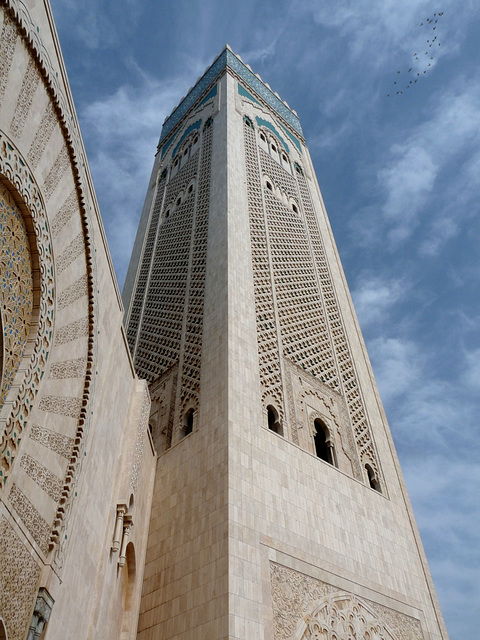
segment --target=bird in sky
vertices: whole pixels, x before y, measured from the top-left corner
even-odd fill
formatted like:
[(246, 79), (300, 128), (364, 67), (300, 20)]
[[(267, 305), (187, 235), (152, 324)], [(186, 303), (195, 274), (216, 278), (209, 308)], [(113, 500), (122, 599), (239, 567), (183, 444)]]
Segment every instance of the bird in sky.
[[(434, 34), (433, 40), (432, 38), (426, 39), (427, 49), (423, 55), (428, 56), (427, 61), (427, 66), (423, 65), (418, 65), (415, 71), (412, 66), (407, 69), (407, 73), (414, 71), (414, 76), (416, 72), (416, 78), (403, 87), (409, 89), (411, 85), (416, 84), (419, 78), (427, 74), (428, 68), (433, 68), (433, 62), (428, 62), (428, 60), (433, 61), (434, 57), (429, 50), (433, 47), (434, 43), (436, 43), (438, 36)], [(427, 24), (433, 24), (432, 30), (435, 31), (439, 21), (439, 17), (443, 16), (444, 12), (433, 13), (433, 16), (426, 18), (425, 21), (421, 22), (419, 26), (423, 26)], [(418, 52), (414, 52), (413, 57), (416, 63), (420, 60)], [(399, 89), (396, 93), (396, 95), (402, 95), (403, 91)], [(397, 75), (402, 73), (401, 69), (397, 69)], [(394, 94), (387, 93), (388, 98), (389, 97)], [(424, 68), (417, 71), (417, 69), (422, 66)], [(394, 81), (393, 85), (397, 85), (397, 81)], [(441, 42), (437, 42), (438, 46), (440, 46)]]

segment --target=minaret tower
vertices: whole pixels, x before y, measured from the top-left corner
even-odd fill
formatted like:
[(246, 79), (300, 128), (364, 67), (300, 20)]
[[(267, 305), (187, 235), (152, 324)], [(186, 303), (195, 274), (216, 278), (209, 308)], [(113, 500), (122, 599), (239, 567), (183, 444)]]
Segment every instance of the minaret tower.
[(153, 404), (150, 423), (158, 460), (138, 634), (138, 639), (348, 640), (446, 640), (447, 635), (389, 431), (298, 116), (227, 47), (165, 120), (125, 287), (127, 336), (138, 375), (148, 380)]

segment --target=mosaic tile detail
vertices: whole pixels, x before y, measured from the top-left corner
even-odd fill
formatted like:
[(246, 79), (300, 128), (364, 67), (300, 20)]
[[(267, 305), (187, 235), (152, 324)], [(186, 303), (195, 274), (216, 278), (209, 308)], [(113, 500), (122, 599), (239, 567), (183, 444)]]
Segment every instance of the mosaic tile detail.
[(70, 161), (66, 147), (62, 147), (56, 159), (47, 176), (43, 185), (43, 190), (46, 201), (48, 201), (59, 183), (64, 174), (70, 166)]
[(217, 76), (228, 66), (279, 115), (296, 131), (303, 137), (303, 132), (298, 117), (260, 80), (229, 49), (225, 49), (213, 63), (166, 120), (163, 125), (159, 145), (191, 108)]
[(50, 100), (46, 105), (45, 110), (28, 153), (27, 158), (33, 169), (35, 169), (48, 142), (58, 121), (53, 104)]
[(57, 396), (44, 396), (39, 403), (39, 409), (46, 412), (58, 414), (78, 419), (82, 406), (82, 398)]
[(21, 361), (30, 330), (33, 306), (33, 282), (29, 240), (23, 217), (11, 195), (4, 186), (0, 183), (0, 303), (2, 307), (3, 341), (4, 354), (3, 371), (3, 378), (1, 382), (0, 407), (3, 405), (10, 389)]
[(30, 501), (23, 493), (16, 484), (13, 484), (8, 497), (12, 506), (19, 516), (44, 555), (48, 553), (50, 531), (51, 527), (40, 514)]
[(199, 104), (197, 108), (198, 109), (202, 107), (210, 100), (214, 98), (217, 94), (218, 90), (218, 85), (215, 85), (212, 89), (207, 95)]
[(239, 95), (247, 99), (248, 100), (257, 104), (261, 104), (239, 83), (237, 85)]
[(15, 44), (18, 34), (16, 26), (8, 14), (4, 13), (4, 20), (0, 41), (0, 105), (3, 104), (3, 100), (7, 83), (9, 72), (12, 64), (15, 48)]
[(74, 340), (88, 336), (89, 330), (89, 317), (84, 317), (60, 328), (56, 331), (55, 338), (55, 346), (68, 343)]
[(174, 149), (172, 153), (172, 160), (174, 159), (177, 152), (182, 143), (185, 139), (192, 131), (200, 129), (202, 121), (198, 120), (187, 128), (181, 137)]
[(10, 131), (13, 136), (19, 137), (22, 133), (27, 116), (33, 101), (34, 95), (40, 81), (40, 77), (34, 61), (31, 58), (28, 63), (26, 71), (23, 80), (14, 115), (10, 127)]
[(87, 274), (84, 274), (76, 281), (67, 287), (61, 292), (58, 294), (57, 301), (57, 309), (62, 310), (79, 299), (88, 295), (88, 279)]
[(48, 494), (50, 498), (56, 502), (59, 501), (63, 485), (63, 481), (53, 473), (27, 453), (21, 456), (20, 466), (34, 481), (41, 488)]
[(260, 117), (256, 116), (256, 120), (259, 127), (265, 127), (269, 129), (281, 142), (285, 149), (287, 153), (290, 153), (290, 149), (283, 138), (279, 133), (275, 126), (268, 121)]
[(74, 189), (67, 198), (56, 215), (51, 225), (52, 238), (56, 238), (64, 227), (68, 224), (76, 210), (78, 209), (78, 201), (76, 192)]
[(73, 359), (52, 364), (50, 368), (49, 378), (55, 379), (84, 378), (86, 371), (87, 361), (85, 357), (80, 357), (82, 358)]
[(0, 573), (2, 586), (0, 590), (0, 611), (7, 628), (9, 640), (24, 640), (27, 634), (27, 628), (30, 620), (32, 607), (37, 591), (41, 571), (30, 552), (14, 530), (4, 517), (0, 515)]
[(30, 438), (58, 454), (67, 459), (71, 456), (74, 442), (73, 438), (67, 436), (37, 425), (33, 425), (30, 434)]

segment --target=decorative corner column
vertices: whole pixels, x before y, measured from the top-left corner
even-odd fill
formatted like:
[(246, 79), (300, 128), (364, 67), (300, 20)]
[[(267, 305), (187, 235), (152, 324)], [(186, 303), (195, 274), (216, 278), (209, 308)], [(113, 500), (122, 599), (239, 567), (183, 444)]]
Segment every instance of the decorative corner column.
[(48, 622), (52, 609), (54, 603), (53, 599), (46, 589), (42, 587), (39, 590), (32, 618), (27, 637), (27, 640), (40, 640), (45, 627)]

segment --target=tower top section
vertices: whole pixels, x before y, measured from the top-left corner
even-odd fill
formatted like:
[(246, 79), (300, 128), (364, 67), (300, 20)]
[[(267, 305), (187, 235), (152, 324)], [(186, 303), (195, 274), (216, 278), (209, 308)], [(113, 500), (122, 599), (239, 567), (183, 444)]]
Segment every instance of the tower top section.
[[(261, 99), (266, 103), (303, 138), (303, 133), (297, 113), (271, 89), (267, 83), (263, 82), (259, 75), (254, 73), (249, 65), (244, 63), (240, 57), (233, 52), (228, 43), (221, 53), (199, 78), (195, 84), (187, 93), (164, 121), (160, 138), (159, 146), (183, 117), (195, 104), (208, 89), (214, 81), (227, 67), (235, 73)], [(207, 92), (205, 100), (209, 97)]]

